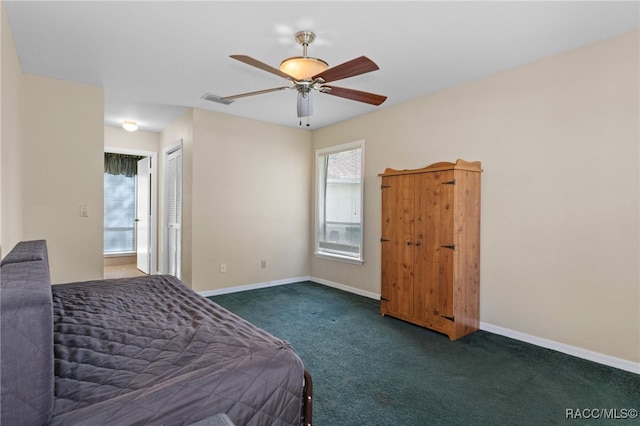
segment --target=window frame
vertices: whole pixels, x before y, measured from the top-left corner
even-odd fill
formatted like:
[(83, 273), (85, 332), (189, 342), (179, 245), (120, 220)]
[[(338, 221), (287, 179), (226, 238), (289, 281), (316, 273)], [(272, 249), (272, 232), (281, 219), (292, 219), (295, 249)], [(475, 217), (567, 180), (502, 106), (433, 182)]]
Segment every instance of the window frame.
[[(364, 177), (365, 165), (365, 140), (359, 140), (329, 147), (317, 149), (315, 152), (315, 206), (314, 213), (315, 217), (314, 254), (317, 258), (326, 259), (360, 265), (364, 264), (364, 191), (365, 181)], [(321, 199), (322, 190), (324, 186), (321, 182), (322, 174), (322, 169), (320, 166), (320, 159), (327, 155), (358, 149), (358, 147), (361, 151), (360, 170), (360, 245), (359, 256), (355, 257), (329, 252), (320, 248), (320, 240), (321, 218), (323, 215), (319, 210), (324, 207), (325, 201)]]
[[(105, 251), (106, 234), (107, 228), (103, 222), (103, 257), (117, 257), (132, 256), (137, 254), (137, 246), (135, 221), (137, 214), (137, 175), (130, 177), (124, 177), (127, 179), (132, 179), (133, 193), (133, 225), (131, 228), (133, 232), (133, 250)], [(108, 173), (103, 173), (103, 190), (105, 190), (106, 181)], [(106, 216), (107, 215), (103, 215), (103, 221)], [(106, 208), (106, 201), (105, 203), (105, 210)]]

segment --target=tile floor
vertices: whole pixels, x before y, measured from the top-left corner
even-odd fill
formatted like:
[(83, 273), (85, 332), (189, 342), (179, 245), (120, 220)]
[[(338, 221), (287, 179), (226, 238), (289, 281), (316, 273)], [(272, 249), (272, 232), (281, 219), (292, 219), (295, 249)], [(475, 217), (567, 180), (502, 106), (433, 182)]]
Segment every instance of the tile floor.
[(136, 264), (125, 264), (121, 265), (104, 265), (104, 278), (106, 279), (119, 278), (141, 276), (143, 276), (147, 274), (145, 274), (139, 270), (137, 268)]

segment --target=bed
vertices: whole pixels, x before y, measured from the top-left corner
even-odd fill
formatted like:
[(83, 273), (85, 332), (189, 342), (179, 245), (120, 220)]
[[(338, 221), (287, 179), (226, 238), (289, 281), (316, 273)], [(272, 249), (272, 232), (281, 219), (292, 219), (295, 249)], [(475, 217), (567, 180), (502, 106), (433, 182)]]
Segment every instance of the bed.
[[(311, 424), (312, 377), (305, 371), (302, 362), (289, 343), (271, 335), (191, 290), (175, 277), (164, 275), (82, 282), (50, 286), (45, 241), (19, 243), (18, 251), (29, 254), (18, 262), (12, 260), (11, 252), (2, 262), (2, 373), (2, 420), (8, 424), (95, 425), (192, 425), (223, 416), (234, 425), (290, 425)], [(37, 331), (31, 339), (25, 327)], [(45, 347), (29, 354), (42, 341)], [(33, 299), (38, 299), (35, 310), (31, 309)]]

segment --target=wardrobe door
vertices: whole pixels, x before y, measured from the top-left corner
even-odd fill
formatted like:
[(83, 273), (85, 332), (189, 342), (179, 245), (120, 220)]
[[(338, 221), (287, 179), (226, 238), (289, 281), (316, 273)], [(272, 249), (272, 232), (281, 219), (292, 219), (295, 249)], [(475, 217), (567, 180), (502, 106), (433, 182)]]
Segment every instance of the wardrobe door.
[(444, 332), (449, 332), (453, 321), (453, 257), (455, 253), (455, 248), (453, 240), (453, 228), (454, 190), (453, 171), (443, 171), (441, 172), (425, 173), (421, 175), (423, 189), (420, 203), (423, 205), (423, 216), (424, 242), (420, 248), (425, 253), (421, 259), (424, 277), (424, 301), (425, 307), (422, 312), (422, 321)]
[(414, 295), (413, 274), (414, 261), (413, 256), (414, 241), (413, 234), (413, 223), (415, 182), (414, 175), (400, 175), (382, 178), (382, 222), (381, 245), (382, 266), (381, 285), (382, 297), (381, 311), (383, 315), (387, 313), (405, 318), (412, 318), (414, 313), (413, 306)]
[(429, 177), (429, 173), (415, 174), (414, 226), (414, 251), (413, 264), (414, 286), (414, 299), (413, 303), (414, 311), (414, 315), (418, 323), (424, 323), (427, 318), (430, 309), (429, 302), (430, 283), (433, 281), (433, 272), (436, 266), (433, 261), (433, 257), (432, 236), (433, 232), (432, 217), (431, 212), (433, 201), (432, 193), (433, 189)]

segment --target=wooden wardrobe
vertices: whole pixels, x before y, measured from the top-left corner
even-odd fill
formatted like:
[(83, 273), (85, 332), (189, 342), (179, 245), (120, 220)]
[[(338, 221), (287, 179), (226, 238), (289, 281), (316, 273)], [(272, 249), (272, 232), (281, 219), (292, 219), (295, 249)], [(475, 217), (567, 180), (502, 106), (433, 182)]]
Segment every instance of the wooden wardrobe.
[(480, 162), (469, 162), (458, 160), (454, 163), (444, 162), (436, 163), (422, 169), (410, 170), (398, 170), (388, 169), (380, 175), (382, 179), (381, 286), (381, 314), (395, 317), (448, 335), (451, 341), (478, 330), (479, 316), (480, 233), (480, 178), (482, 170)]

